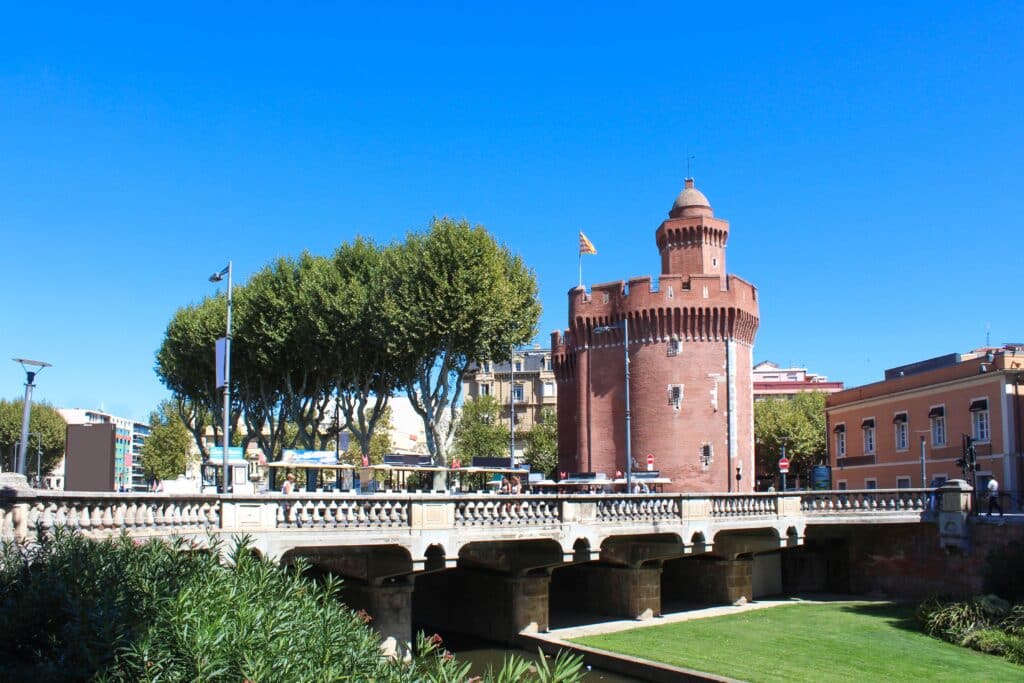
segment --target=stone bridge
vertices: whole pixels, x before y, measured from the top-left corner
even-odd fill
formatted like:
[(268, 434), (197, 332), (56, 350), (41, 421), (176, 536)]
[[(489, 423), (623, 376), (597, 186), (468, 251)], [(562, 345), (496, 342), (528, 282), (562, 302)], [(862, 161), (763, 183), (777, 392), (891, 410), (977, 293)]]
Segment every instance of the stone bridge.
[[(345, 601), (352, 607), (367, 609), (382, 632), (408, 642), (413, 625), (413, 589), (420, 621), (510, 642), (522, 628), (547, 629), (554, 570), (568, 570), (556, 576), (580, 604), (599, 596), (601, 612), (625, 618), (660, 615), (663, 585), (698, 585), (718, 602), (755, 597), (758, 582), (781, 592), (778, 563), (765, 563), (758, 575), (756, 558), (803, 545), (809, 527), (938, 523), (952, 544), (958, 541), (970, 495), (957, 481), (942, 489), (912, 489), (730, 494), (627, 494), (502, 496), (493, 494), (317, 493), (246, 495), (197, 495), (58, 492), (29, 489), (14, 475), (1, 475), (0, 500), (3, 539), (29, 539), (60, 526), (97, 538), (122, 534), (138, 538), (182, 536), (203, 544), (210, 538), (249, 534), (256, 552), (285, 564), (304, 557), (316, 572), (330, 572), (346, 578)], [(712, 561), (697, 564), (674, 562), (690, 556)]]

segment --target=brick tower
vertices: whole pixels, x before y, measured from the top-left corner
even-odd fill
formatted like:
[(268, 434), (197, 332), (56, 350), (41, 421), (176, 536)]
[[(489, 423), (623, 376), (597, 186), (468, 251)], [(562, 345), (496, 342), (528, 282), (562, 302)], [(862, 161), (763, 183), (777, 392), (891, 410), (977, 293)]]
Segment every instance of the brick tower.
[(752, 491), (754, 483), (752, 348), (758, 324), (757, 290), (752, 284), (726, 272), (725, 254), (729, 222), (715, 217), (708, 201), (688, 177), (668, 216), (654, 234), (661, 259), (661, 274), (654, 288), (650, 276), (592, 286), (590, 294), (580, 286), (569, 291), (569, 329), (552, 334), (552, 360), (558, 386), (559, 470), (613, 473), (626, 470), (623, 331), (620, 327), (600, 333), (594, 329), (627, 321), (629, 328), (631, 434), (634, 471), (644, 470), (648, 453), (654, 455), (654, 467), (673, 481), (666, 491)]

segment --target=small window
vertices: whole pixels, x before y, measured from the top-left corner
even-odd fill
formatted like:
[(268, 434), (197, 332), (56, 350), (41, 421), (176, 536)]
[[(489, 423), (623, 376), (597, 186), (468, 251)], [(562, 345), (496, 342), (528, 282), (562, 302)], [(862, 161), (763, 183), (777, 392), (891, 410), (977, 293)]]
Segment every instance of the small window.
[(524, 385), (520, 383), (515, 383), (513, 390), (513, 401), (519, 403), (524, 401)]
[(941, 447), (946, 445), (946, 424), (944, 412), (944, 406), (934, 406), (930, 408), (929, 415), (931, 438), (933, 447)]
[(896, 451), (903, 451), (909, 449), (909, 439), (908, 420), (906, 411), (896, 414), (893, 420), (894, 425), (895, 447)]
[(837, 483), (837, 489), (840, 490), (847, 490), (848, 488), (848, 484), (846, 480), (839, 480)]
[(869, 479), (865, 479), (864, 488), (868, 490), (873, 490), (878, 488), (877, 484), (877, 480), (873, 478)]
[(972, 401), (970, 408), (972, 419), (972, 436), (975, 441), (985, 443), (991, 439), (988, 404), (987, 398)]
[(702, 445), (700, 452), (700, 459), (702, 467), (706, 469), (710, 466), (713, 456), (713, 449), (712, 444), (706, 443)]
[(676, 356), (680, 354), (682, 350), (682, 340), (672, 340), (668, 342), (666, 352), (668, 357), (672, 357)]
[(677, 384), (673, 385), (668, 385), (668, 404), (678, 410), (681, 405), (681, 401), (683, 397), (683, 385)]
[(548, 397), (552, 397), (556, 395), (556, 386), (554, 382), (545, 382), (543, 386), (544, 396)]
[(480, 396), (491, 396), (491, 386), (488, 384), (480, 384)]
[(836, 439), (836, 450), (837, 458), (846, 457), (846, 439), (845, 424), (840, 424), (835, 427), (834, 431)]
[(863, 443), (863, 451), (865, 455), (874, 454), (875, 450), (875, 422), (873, 418), (869, 418), (862, 421)]
[(718, 266), (718, 261), (717, 257), (712, 257), (711, 262), (712, 264), (712, 268), (717, 268)]
[(516, 360), (514, 364), (514, 371), (517, 372), (522, 372), (523, 367), (522, 362), (521, 360)]
[(910, 477), (900, 476), (902, 477), (897, 477), (897, 488), (902, 489), (911, 487), (911, 481)]

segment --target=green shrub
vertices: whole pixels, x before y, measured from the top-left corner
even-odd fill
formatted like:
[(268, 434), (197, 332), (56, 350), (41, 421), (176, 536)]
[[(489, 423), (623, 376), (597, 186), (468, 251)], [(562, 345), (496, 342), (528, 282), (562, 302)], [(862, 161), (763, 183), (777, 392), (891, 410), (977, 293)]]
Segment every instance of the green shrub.
[(977, 629), (970, 632), (964, 637), (960, 644), (962, 646), (989, 654), (1002, 656), (1006, 654), (1008, 649), (1007, 641), (1012, 637), (997, 628), (989, 628), (987, 629)]
[[(135, 682), (223, 681), (312, 682), (371, 680), (383, 683), (406, 681), (463, 681), (470, 670), (443, 649), (439, 638), (418, 638), (418, 656), (407, 661), (381, 657), (379, 636), (366, 625), (364, 616), (345, 607), (339, 600), (340, 582), (329, 577), (318, 584), (303, 576), (303, 565), (287, 571), (251, 553), (247, 539), (237, 539), (229, 555), (230, 567), (220, 563), (221, 547), (211, 539), (209, 550), (180, 541), (137, 544), (127, 537), (99, 542), (60, 530), (51, 538), (27, 545), (4, 544), (0, 550), (0, 680)], [(516, 680), (567, 683), (580, 679), (581, 660), (559, 657), (551, 668), (544, 661), (532, 670), (513, 660), (502, 671), (489, 673), (486, 680), (508, 680), (510, 666)]]
[(917, 613), (918, 619), (928, 634), (953, 643), (961, 643), (968, 634), (975, 630), (989, 628), (1001, 622), (1010, 612), (1010, 604), (994, 595), (985, 595), (963, 602), (945, 604), (937, 600), (927, 601), (920, 606)]

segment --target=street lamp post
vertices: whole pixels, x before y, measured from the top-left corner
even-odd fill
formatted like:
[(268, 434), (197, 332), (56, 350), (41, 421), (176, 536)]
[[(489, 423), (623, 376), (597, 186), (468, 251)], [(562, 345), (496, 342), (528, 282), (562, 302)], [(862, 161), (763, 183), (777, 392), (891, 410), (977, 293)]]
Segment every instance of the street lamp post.
[(510, 458), (509, 467), (514, 469), (515, 465), (515, 348), (513, 345), (510, 360)]
[(16, 465), (16, 472), (24, 476), (27, 469), (27, 446), (30, 424), (31, 405), (32, 391), (34, 387), (34, 380), (37, 374), (47, 367), (51, 367), (51, 364), (46, 362), (20, 358), (15, 358), (14, 361), (19, 363), (26, 372), (26, 386), (23, 404), (23, 410), (21, 436)]
[(222, 270), (211, 275), (209, 279), (210, 282), (219, 282), (227, 278), (227, 298), (226, 331), (224, 350), (224, 370), (223, 374), (224, 388), (223, 431), (222, 457), (223, 461), (222, 490), (224, 494), (228, 494), (229, 468), (230, 421), (230, 360), (232, 317), (232, 263), (229, 259), (228, 265)]
[(624, 319), (613, 325), (595, 327), (593, 331), (598, 334), (610, 332), (620, 327), (623, 329), (624, 350), (625, 418), (626, 478), (627, 493), (632, 493), (632, 470), (631, 437), (630, 388), (630, 371), (628, 321)]

